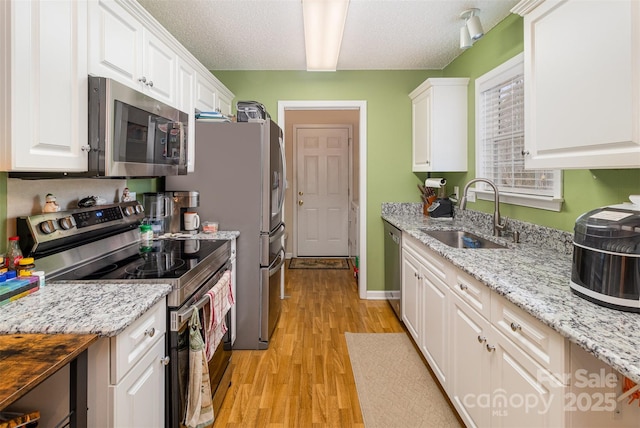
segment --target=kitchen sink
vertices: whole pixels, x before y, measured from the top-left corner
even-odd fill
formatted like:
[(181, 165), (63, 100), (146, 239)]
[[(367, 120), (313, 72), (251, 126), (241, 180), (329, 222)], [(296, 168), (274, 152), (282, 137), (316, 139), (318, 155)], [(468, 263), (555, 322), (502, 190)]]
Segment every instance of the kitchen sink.
[(476, 249), (507, 249), (507, 246), (486, 239), (469, 232), (458, 230), (447, 230), (443, 231), (435, 230), (421, 229), (422, 232), (453, 248)]

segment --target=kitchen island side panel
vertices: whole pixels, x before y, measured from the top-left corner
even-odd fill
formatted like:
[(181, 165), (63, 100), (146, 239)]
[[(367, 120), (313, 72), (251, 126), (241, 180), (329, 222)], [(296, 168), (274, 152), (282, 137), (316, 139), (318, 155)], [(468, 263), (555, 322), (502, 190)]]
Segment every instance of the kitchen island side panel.
[(202, 221), (217, 221), (221, 230), (238, 230), (240, 234), (237, 240), (236, 288), (237, 322), (237, 334), (234, 349), (259, 349), (261, 303), (260, 298), (260, 218), (262, 202), (261, 179), (262, 169), (261, 126), (253, 123), (238, 124), (234, 123), (208, 123), (196, 122), (195, 172), (184, 176), (165, 177), (166, 190), (194, 190), (200, 192), (200, 205), (197, 210)]

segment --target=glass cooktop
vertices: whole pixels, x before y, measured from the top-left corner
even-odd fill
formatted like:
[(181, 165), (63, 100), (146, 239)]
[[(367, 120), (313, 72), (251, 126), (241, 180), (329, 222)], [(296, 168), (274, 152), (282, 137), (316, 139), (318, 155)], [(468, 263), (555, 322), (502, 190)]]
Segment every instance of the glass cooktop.
[(154, 240), (151, 247), (141, 247), (137, 244), (118, 250), (90, 263), (72, 270), (56, 278), (56, 280), (94, 280), (135, 279), (178, 279), (221, 246), (225, 244), (225, 240), (206, 240), (188, 239), (184, 240), (166, 239)]

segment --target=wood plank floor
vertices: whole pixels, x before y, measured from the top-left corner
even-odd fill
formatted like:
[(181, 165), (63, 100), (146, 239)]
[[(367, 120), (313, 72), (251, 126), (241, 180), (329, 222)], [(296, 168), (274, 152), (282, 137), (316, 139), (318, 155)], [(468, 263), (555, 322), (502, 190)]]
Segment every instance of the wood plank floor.
[(344, 332), (404, 332), (403, 327), (386, 301), (359, 300), (357, 286), (351, 270), (325, 270), (287, 269), (285, 273), (285, 293), (290, 297), (283, 301), (283, 310), (268, 350), (260, 351), (234, 350), (232, 361), (233, 366), (232, 385), (215, 420), (214, 428), (231, 427), (364, 427), (345, 339)]

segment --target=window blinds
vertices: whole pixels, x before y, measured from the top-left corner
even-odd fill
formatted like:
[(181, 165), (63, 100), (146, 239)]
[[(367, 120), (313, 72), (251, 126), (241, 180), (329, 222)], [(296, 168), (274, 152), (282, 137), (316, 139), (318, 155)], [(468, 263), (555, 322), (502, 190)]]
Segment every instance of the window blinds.
[(479, 176), (491, 179), (502, 192), (548, 196), (554, 196), (554, 180), (557, 179), (553, 170), (525, 170), (523, 153), (524, 147), (524, 76), (520, 73), (488, 89), (481, 92), (479, 126), (479, 141), (481, 146), (477, 152), (479, 159)]

